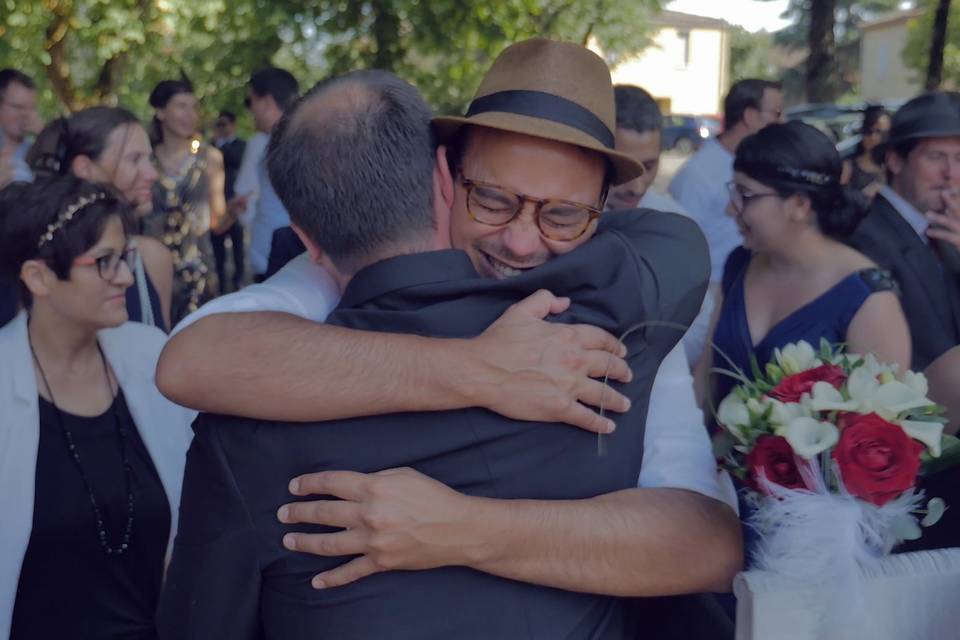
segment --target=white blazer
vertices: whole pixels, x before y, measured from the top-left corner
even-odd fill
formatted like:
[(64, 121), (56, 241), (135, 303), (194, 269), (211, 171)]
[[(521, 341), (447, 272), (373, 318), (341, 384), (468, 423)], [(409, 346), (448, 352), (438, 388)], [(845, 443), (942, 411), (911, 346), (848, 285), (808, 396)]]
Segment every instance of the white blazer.
[[(38, 391), (28, 339), (26, 313), (22, 312), (0, 331), (0, 638), (8, 638), (22, 563), (32, 531), (36, 467), (39, 438), (39, 414)], [(98, 339), (122, 389), (133, 419), (156, 468), (170, 505), (171, 525), (167, 549), (168, 560), (177, 527), (179, 505), (186, 452), (192, 438), (191, 424), (197, 413), (172, 403), (161, 395), (154, 382), (155, 368), (166, 337), (159, 329), (139, 323), (129, 322), (121, 326), (99, 332)]]

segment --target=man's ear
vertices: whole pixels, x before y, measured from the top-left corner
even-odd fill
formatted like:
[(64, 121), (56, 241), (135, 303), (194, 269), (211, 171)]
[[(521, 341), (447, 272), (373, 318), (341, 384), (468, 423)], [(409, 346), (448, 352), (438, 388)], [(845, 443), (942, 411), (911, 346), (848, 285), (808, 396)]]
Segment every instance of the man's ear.
[(325, 252), (310, 238), (308, 234), (295, 224), (291, 223), (291, 227), (303, 244), (304, 244), (312, 262), (319, 264), (325, 256)]
[(899, 176), (902, 171), (905, 164), (906, 160), (893, 150), (892, 149), (888, 149), (885, 154), (885, 162), (884, 166), (888, 170), (895, 176)]
[(57, 277), (45, 262), (38, 260), (28, 260), (22, 265), (20, 273), (20, 278), (23, 282), (34, 298), (41, 298), (49, 295), (50, 289), (51, 279)]
[(443, 201), (448, 209), (452, 209), (454, 196), (453, 178), (452, 173), (447, 156), (447, 147), (444, 145), (438, 145), (436, 152), (436, 161), (435, 174)]
[(753, 107), (747, 107), (743, 113), (742, 121), (750, 132), (758, 131), (761, 127), (760, 116), (761, 118), (760, 110)]
[(432, 178), (433, 190), (434, 225), (436, 230), (436, 248), (448, 248), (450, 244), (450, 221), (454, 198), (453, 180), (446, 155), (446, 147), (440, 144), (436, 151), (435, 165)]

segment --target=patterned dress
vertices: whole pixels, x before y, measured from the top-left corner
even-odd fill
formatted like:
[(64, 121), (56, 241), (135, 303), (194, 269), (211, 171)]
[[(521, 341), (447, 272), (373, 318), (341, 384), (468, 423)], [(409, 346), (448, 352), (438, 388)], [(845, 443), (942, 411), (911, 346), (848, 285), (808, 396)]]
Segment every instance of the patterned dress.
[(143, 219), (143, 233), (162, 241), (173, 253), (174, 275), (171, 315), (172, 326), (207, 300), (211, 257), (208, 232), (210, 225), (209, 188), (206, 171), (208, 146), (195, 144), (175, 174), (167, 173), (160, 163), (156, 162), (160, 177), (153, 187), (153, 211)]

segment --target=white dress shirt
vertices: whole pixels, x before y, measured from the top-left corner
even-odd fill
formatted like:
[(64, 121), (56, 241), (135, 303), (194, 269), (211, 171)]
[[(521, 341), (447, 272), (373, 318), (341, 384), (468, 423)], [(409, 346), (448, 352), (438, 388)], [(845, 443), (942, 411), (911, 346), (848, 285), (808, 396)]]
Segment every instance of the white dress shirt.
[(259, 163), (265, 152), (269, 139), (267, 134), (259, 132), (250, 137), (246, 143), (240, 167), (234, 185), (234, 193), (239, 196), (249, 194), (246, 210), (237, 217), (242, 225), (249, 228), (255, 213), (260, 190), (257, 169)]
[[(726, 474), (718, 474), (702, 413), (695, 401), (692, 378), (681, 342), (663, 360), (653, 383), (647, 418), (642, 465), (638, 482), (641, 487), (665, 487), (686, 489), (727, 503), (736, 510), (736, 496), (732, 484)], [(218, 313), (247, 312), (283, 312), (322, 323), (339, 302), (339, 290), (330, 275), (303, 253), (266, 281), (211, 301), (183, 320), (174, 330), (174, 334), (201, 318)]]
[(888, 185), (885, 185), (879, 190), (878, 195), (884, 197), (913, 229), (924, 243), (929, 243), (929, 239), (926, 233), (929, 226), (929, 222), (922, 213), (898, 194)]
[(743, 243), (734, 220), (725, 213), (729, 198), (726, 184), (732, 180), (734, 156), (713, 137), (705, 141), (703, 145), (678, 171), (669, 184), (669, 192), (686, 210), (689, 215), (698, 223), (708, 242), (711, 260), (711, 282), (721, 282), (725, 261), (732, 250)]
[[(702, 353), (708, 338), (710, 321), (713, 313), (718, 287), (717, 283), (712, 283), (706, 293), (700, 310), (682, 339), (682, 343), (686, 356), (688, 365), (692, 369)], [(687, 217), (691, 217), (683, 207), (672, 197), (649, 188), (639, 202), (637, 207), (676, 213)], [(665, 369), (661, 365), (661, 371)]]
[(690, 217), (686, 210), (674, 198), (667, 194), (662, 193), (651, 187), (649, 187), (637, 204), (637, 208), (646, 208), (661, 211), (676, 213), (686, 217)]

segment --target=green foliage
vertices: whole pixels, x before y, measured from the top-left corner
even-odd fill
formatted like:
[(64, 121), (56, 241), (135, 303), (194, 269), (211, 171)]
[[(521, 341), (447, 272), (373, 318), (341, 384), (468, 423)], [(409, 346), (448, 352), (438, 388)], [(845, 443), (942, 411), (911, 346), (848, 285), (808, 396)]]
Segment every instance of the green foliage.
[[(918, 5), (923, 11), (921, 15), (909, 22), (907, 43), (904, 49), (903, 58), (906, 65), (916, 72), (916, 76), (922, 86), (928, 68), (934, 20), (937, 4), (936, 0), (919, 0)], [(942, 77), (942, 89), (954, 89), (960, 87), (960, 6), (951, 6), (948, 20)]]
[(780, 71), (771, 55), (770, 50), (774, 43), (772, 34), (765, 31), (751, 33), (741, 27), (733, 26), (730, 32), (730, 75), (731, 83), (747, 78), (776, 78)]
[[(834, 30), (835, 46), (828, 77), (821, 79), (834, 97), (853, 93), (858, 85), (860, 24), (885, 12), (896, 10), (900, 4), (900, 0), (835, 0), (835, 21)], [(791, 0), (782, 16), (790, 21), (787, 26), (773, 34), (774, 44), (796, 50), (806, 50), (808, 46), (808, 35), (811, 29), (811, 0)], [(803, 64), (783, 75), (782, 80), (790, 102), (807, 100), (806, 93), (818, 87), (809, 87)]]
[(227, 107), (240, 114), (250, 72), (271, 63), (291, 70), (305, 89), (327, 75), (363, 68), (391, 69), (417, 85), (439, 112), (457, 112), (464, 108), (496, 54), (510, 43), (535, 36), (584, 42), (594, 37), (611, 63), (648, 45), (647, 19), (663, 0), (642, 0), (626, 3), (603, 0), (347, 0), (312, 4), (293, 0), (11, 0), (0, 0), (0, 66), (13, 66), (27, 72), (39, 83), (42, 112), (46, 115), (91, 104), (120, 102), (147, 117), (147, 95), (156, 81), (185, 75), (192, 81), (208, 115)]
[[(858, 27), (863, 22), (886, 12), (897, 10), (901, 0), (836, 0), (836, 16), (835, 35), (837, 46), (841, 47), (859, 41), (860, 35)], [(780, 45), (797, 48), (807, 47), (807, 37), (810, 27), (810, 13), (808, 7), (810, 0), (791, 0), (782, 16), (790, 21), (788, 25), (775, 33), (775, 42)]]

